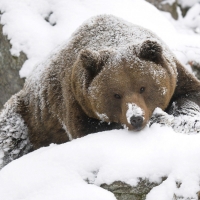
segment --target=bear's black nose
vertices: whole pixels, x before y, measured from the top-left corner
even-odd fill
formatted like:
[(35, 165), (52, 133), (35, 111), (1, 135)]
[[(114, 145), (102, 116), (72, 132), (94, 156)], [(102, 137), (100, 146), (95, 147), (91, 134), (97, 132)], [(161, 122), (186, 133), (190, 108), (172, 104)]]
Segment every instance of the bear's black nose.
[(132, 116), (130, 119), (130, 121), (133, 127), (138, 128), (142, 126), (143, 121), (143, 117), (141, 116)]

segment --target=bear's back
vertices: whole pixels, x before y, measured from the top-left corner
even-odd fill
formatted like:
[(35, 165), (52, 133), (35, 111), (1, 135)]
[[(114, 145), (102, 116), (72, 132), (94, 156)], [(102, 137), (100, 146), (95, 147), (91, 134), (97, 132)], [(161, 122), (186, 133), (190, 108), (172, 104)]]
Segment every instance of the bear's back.
[(150, 39), (161, 41), (155, 34), (154, 34), (148, 30), (142, 27), (135, 25), (117, 17), (110, 15), (99, 15), (88, 20), (79, 28), (75, 32), (72, 36), (71, 44), (75, 51), (77, 52), (84, 48), (89, 48), (97, 51), (102, 49), (109, 48), (115, 49), (122, 48), (131, 44), (135, 45), (140, 44), (145, 40)]

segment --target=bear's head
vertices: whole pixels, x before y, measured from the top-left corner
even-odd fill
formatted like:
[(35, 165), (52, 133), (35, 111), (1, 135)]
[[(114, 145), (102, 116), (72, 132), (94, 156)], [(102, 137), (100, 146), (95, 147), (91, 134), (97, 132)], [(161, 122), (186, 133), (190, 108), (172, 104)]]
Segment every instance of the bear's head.
[(107, 122), (115, 122), (126, 126), (130, 130), (141, 130), (148, 122), (155, 108), (159, 107), (164, 110), (168, 105), (173, 94), (176, 84), (176, 78), (169, 66), (169, 61), (164, 57), (162, 47), (157, 42), (146, 40), (141, 45), (124, 47), (119, 50), (106, 50), (96, 51), (87, 49), (81, 51), (73, 67), (72, 76), (72, 90), (76, 99), (86, 114), (90, 117), (98, 119)]

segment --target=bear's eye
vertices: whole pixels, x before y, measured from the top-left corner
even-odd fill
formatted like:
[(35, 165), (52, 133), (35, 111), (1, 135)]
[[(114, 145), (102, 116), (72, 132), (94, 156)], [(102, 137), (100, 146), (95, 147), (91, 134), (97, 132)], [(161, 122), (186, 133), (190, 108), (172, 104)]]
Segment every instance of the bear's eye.
[(117, 99), (121, 99), (121, 95), (118, 94), (114, 94), (114, 97)]
[(145, 87), (141, 87), (140, 89), (140, 93), (143, 93), (145, 91)]

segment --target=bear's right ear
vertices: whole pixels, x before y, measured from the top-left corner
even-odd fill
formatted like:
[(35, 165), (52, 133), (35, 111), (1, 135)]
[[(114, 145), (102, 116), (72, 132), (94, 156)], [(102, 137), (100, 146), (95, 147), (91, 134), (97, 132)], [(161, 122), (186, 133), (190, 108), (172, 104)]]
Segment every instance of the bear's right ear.
[(139, 54), (140, 58), (147, 60), (152, 61), (158, 64), (161, 64), (163, 59), (162, 54), (163, 51), (161, 46), (155, 41), (147, 40), (143, 42), (140, 48), (140, 52)]
[(92, 77), (96, 76), (102, 69), (104, 64), (103, 61), (103, 60), (100, 55), (97, 51), (94, 51), (86, 49), (87, 50), (81, 50), (80, 54), (79, 55), (79, 60), (84, 68), (89, 72)]
[(79, 58), (81, 62), (83, 67), (87, 70), (94, 75), (98, 74), (101, 71), (102, 67), (99, 62), (99, 57), (98, 52), (89, 50), (87, 49), (83, 50), (81, 50), (79, 57)]

